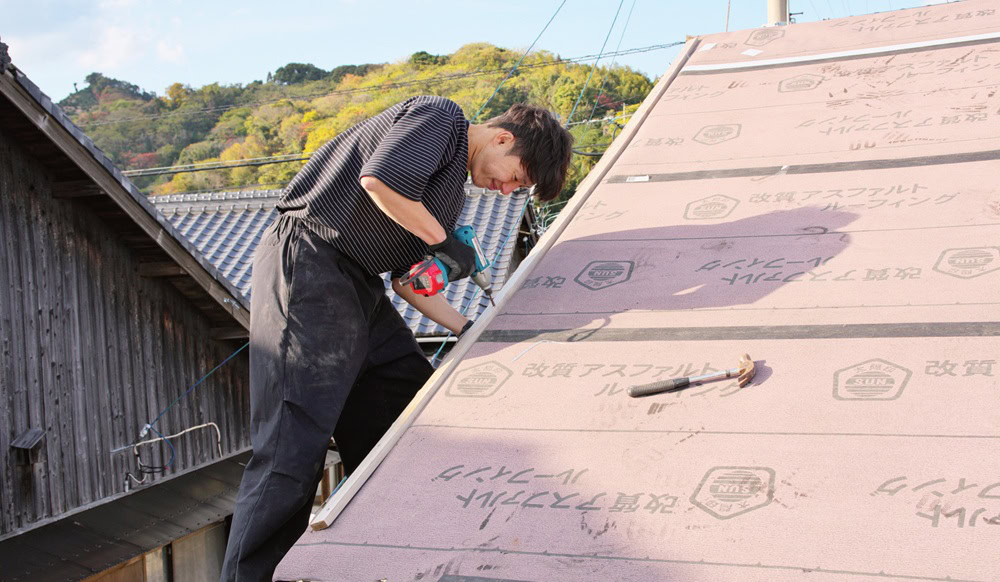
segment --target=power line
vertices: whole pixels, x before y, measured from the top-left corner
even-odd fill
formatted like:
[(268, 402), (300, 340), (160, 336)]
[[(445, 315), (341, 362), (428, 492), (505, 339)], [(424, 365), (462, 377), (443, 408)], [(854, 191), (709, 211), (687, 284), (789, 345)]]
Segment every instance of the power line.
[[(588, 120), (593, 118), (604, 89), (607, 78), (616, 61), (617, 57), (614, 57), (612, 61), (611, 65), (605, 70), (597, 97), (595, 99), (590, 116), (589, 115)], [(626, 20), (617, 46), (616, 47), (616, 52), (618, 51), (623, 40), (626, 32), (637, 0), (633, 0), (629, 13)]]
[[(308, 161), (312, 155), (288, 154), (251, 158), (229, 162), (208, 162), (151, 168), (147, 169), (122, 171), (129, 178), (167, 175), (203, 171), (267, 165), (303, 161)], [(617, 116), (568, 123), (566, 127), (592, 123), (614, 122), (620, 119), (629, 118), (633, 114), (625, 114)], [(211, 191), (212, 192), (231, 190), (230, 187)], [(284, 186), (286, 184), (267, 184)]]
[[(328, 96), (373, 92), (424, 84), (434, 84), (468, 78), (492, 75), (507, 72), (507, 68), (467, 72), (384, 84), (358, 88), (307, 94), (298, 96), (290, 95), (267, 100), (253, 101), (237, 104), (197, 109), (189, 109), (159, 114), (142, 115), (119, 119), (80, 124), (81, 128), (102, 126), (136, 121), (160, 119), (179, 116), (221, 112), (246, 107), (265, 105), (287, 100), (297, 100), (310, 99)], [(520, 69), (531, 69), (579, 63), (594, 60), (599, 60), (603, 55), (586, 55), (569, 59), (559, 59), (521, 65)], [(684, 40), (671, 43), (651, 45), (618, 51), (614, 53), (605, 53), (603, 56), (621, 56), (656, 51), (684, 44)]]
[(545, 31), (565, 4), (567, 0), (563, 0), (536, 38), (510, 71), (498, 85), (490, 96), (483, 104), (476, 113), (472, 120), (473, 123), (478, 120), (480, 114), (498, 92), (503, 85), (518, 68)]
[(599, 61), (604, 52), (608, 40), (619, 15), (625, 0), (621, 0), (612, 23), (609, 29), (597, 59), (592, 67), (584, 86), (581, 91), (567, 119), (567, 124), (571, 121), (574, 113), (587, 88)]
[(189, 164), (181, 166), (170, 166), (155, 168), (122, 171), (123, 175), (130, 177), (142, 177), (164, 175), (212, 170), (254, 166), (260, 166), (281, 163), (286, 163), (309, 160), (311, 156), (305, 156), (297, 154), (284, 155), (245, 159), (228, 162), (209, 162), (198, 164)]

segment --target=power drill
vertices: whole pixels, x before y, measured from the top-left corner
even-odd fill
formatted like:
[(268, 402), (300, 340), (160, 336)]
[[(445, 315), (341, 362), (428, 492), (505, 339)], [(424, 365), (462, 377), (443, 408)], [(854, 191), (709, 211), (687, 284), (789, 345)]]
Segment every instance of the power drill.
[[(409, 284), (415, 293), (426, 296), (432, 296), (443, 290), (449, 282), (447, 275), (447, 269), (441, 261), (431, 255), (420, 262), (412, 266), (406, 277), (401, 280), (401, 285)], [(489, 270), (490, 266), (480, 245), (474, 229), (470, 226), (464, 225), (455, 230), (454, 236), (460, 241), (473, 248), (475, 255), (475, 269), (471, 278), (484, 292), (491, 302), (495, 306), (492, 294), (492, 278)]]

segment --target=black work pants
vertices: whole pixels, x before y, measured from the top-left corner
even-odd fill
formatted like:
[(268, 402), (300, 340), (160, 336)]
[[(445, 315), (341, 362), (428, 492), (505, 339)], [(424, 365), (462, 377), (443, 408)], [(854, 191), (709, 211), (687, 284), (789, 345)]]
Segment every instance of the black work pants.
[(222, 576), (223, 581), (270, 581), (278, 563), (305, 529), (332, 433), (348, 473), (353, 471), (391, 425), (433, 371), (404, 322), (387, 298), (381, 277), (366, 274), (359, 265), (311, 231), (298, 219), (281, 215), (264, 234), (255, 254), (252, 279), (250, 346), (251, 441), (254, 453), (244, 472), (231, 527)]

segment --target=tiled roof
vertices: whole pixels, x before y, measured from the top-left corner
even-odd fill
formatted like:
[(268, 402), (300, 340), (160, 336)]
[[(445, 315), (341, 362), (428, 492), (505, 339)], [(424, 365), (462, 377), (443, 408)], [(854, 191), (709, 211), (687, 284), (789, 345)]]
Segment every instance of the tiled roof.
[[(264, 230), (277, 216), (275, 205), (280, 194), (279, 190), (262, 190), (219, 193), (185, 194), (150, 197), (156, 207), (177, 230), (199, 253), (199, 258), (208, 261), (241, 293), (245, 301), (249, 304), (252, 258)], [(487, 258), (493, 258), (505, 236), (518, 224), (528, 197), (527, 191), (521, 191), (507, 197), (466, 184), (467, 201), (458, 223), (474, 226)], [(489, 303), (471, 280), (467, 279), (450, 284), (445, 292), (448, 300), (456, 308), (474, 318), (481, 314)], [(430, 321), (400, 298), (392, 295), (393, 303), (413, 331), (420, 336), (447, 334), (447, 330)], [(504, 282), (518, 237), (514, 235), (508, 239), (493, 268), (494, 289), (499, 289)]]

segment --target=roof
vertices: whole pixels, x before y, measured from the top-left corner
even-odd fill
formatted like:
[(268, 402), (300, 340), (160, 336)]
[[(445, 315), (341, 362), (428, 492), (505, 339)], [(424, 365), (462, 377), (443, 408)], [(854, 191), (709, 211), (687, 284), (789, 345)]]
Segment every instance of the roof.
[[(277, 216), (276, 204), (281, 193), (278, 189), (216, 193), (182, 194), (151, 197), (153, 204), (193, 247), (200, 259), (207, 261), (224, 276), (248, 305), (251, 291), (252, 257), (264, 231)], [(506, 278), (518, 236), (506, 237), (509, 232), (519, 226), (528, 196), (526, 189), (508, 196), (466, 184), (466, 203), (457, 223), (471, 225), (476, 231), (485, 252), (492, 260), (503, 242), (503, 248), (492, 268), (494, 288), (499, 290)], [(488, 307), (488, 301), (474, 284), (467, 279), (452, 283), (445, 289), (445, 296), (454, 307), (476, 319)], [(429, 320), (402, 299), (392, 294), (392, 302), (414, 333), (423, 336), (448, 334), (447, 330)]]
[[(330, 527), (304, 533), (277, 569), (278, 579), (575, 580), (996, 580), (1000, 506), (1000, 427), (996, 406), (1000, 320), (1000, 102), (995, 91), (1000, 63), (1000, 13), (994, 0), (972, 0), (872, 15), (695, 37), (655, 88), (487, 313), (459, 343), (390, 432), (316, 517)], [(734, 367), (747, 352), (760, 370), (751, 386), (725, 381), (634, 399), (627, 387)]]
[(81, 204), (90, 205), (122, 235), (122, 239), (136, 249), (142, 261), (173, 262), (181, 268), (182, 275), (173, 279), (174, 284), (198, 305), (214, 322), (234, 320), (243, 327), (248, 327), (247, 304), (242, 304), (243, 310), (230, 307), (241, 302), (242, 298), (232, 285), (209, 263), (198, 256), (195, 250), (153, 206), (148, 200), (80, 128), (76, 126), (50, 98), (20, 70), (12, 65), (4, 44), (0, 49), (0, 99), (11, 104), (0, 111), (0, 120), (6, 130), (51, 168), (53, 189), (57, 196), (77, 198)]
[(245, 464), (251, 455), (248, 451), (142, 488), (128, 494), (119, 494), (110, 502), (76, 512), (69, 517), (9, 538), (0, 543), (0, 562), (4, 565), (3, 580), (11, 582), (27, 581), (36, 582), (59, 581), (85, 578), (221, 520), (232, 513)]

